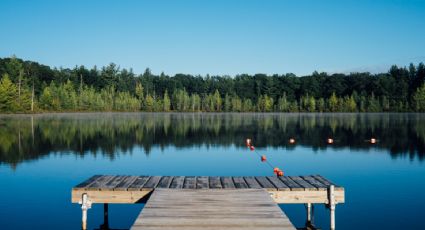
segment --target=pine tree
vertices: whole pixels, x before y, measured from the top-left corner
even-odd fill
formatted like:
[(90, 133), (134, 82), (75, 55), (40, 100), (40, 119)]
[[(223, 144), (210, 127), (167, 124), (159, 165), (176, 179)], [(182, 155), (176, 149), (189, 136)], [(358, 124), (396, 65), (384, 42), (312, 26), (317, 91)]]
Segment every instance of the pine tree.
[(145, 111), (147, 111), (152, 112), (154, 109), (154, 101), (153, 97), (149, 94), (147, 94), (145, 99), (144, 102), (144, 107)]
[(170, 99), (168, 95), (168, 91), (166, 90), (165, 90), (163, 98), (163, 111), (165, 112), (169, 112), (170, 110), (171, 104)]
[(415, 110), (418, 112), (425, 112), (425, 84), (422, 85), (422, 86), (418, 88), (413, 96), (413, 98), (415, 105)]
[(18, 109), (17, 98), (17, 89), (10, 79), (8, 74), (4, 74), (0, 82), (0, 111), (3, 112), (13, 112), (17, 110)]
[(329, 99), (329, 109), (331, 112), (335, 112), (338, 111), (338, 97), (337, 99), (336, 95), (334, 91)]

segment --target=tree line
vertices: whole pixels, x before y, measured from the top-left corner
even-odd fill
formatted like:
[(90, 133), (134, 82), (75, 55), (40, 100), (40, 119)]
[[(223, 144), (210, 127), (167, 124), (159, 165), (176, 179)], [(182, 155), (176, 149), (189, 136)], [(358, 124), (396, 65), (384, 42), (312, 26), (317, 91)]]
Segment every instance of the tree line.
[(167, 112), (171, 111), (188, 112), (350, 112), (425, 112), (425, 67), (422, 62), (417, 65), (411, 64), (407, 67), (392, 66), (387, 73), (372, 74), (367, 72), (344, 74), (340, 73), (332, 74), (314, 72), (310, 75), (299, 77), (292, 73), (268, 75), (264, 74), (227, 76), (195, 76), (187, 74), (177, 74), (170, 76), (163, 73), (156, 75), (147, 68), (143, 74), (136, 75), (131, 69), (122, 69), (113, 63), (100, 68), (94, 67), (90, 69), (83, 66), (77, 66), (73, 68), (54, 68), (31, 61), (25, 61), (13, 56), (9, 58), (0, 58), (0, 113), (20, 113), (54, 111), (134, 111)]

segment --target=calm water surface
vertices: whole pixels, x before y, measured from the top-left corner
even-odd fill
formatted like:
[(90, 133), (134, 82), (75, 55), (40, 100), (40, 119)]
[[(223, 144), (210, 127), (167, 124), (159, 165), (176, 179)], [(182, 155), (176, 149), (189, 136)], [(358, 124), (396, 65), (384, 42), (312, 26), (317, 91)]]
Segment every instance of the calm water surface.
[[(70, 202), (70, 192), (72, 187), (94, 174), (157, 175), (185, 175), (226, 176), (273, 175), (272, 170), (244, 146), (244, 139), (251, 136), (258, 151), (266, 156), (271, 163), (284, 169), (285, 175), (321, 174), (346, 188), (346, 203), (336, 206), (337, 229), (422, 229), (425, 212), (425, 121), (425, 114), (155, 114), (131, 113), (127, 114), (100, 113), (96, 114), (72, 114), (0, 116), (0, 229), (80, 229), (81, 208)], [(115, 229), (128, 229), (142, 208), (142, 204), (130, 205), (110, 205), (110, 226)], [(303, 205), (281, 205), (296, 227), (302, 227), (305, 220), (305, 210)], [(89, 211), (89, 229), (96, 229), (102, 224), (102, 205), (94, 205)], [(328, 212), (321, 204), (315, 210), (315, 224), (324, 229), (329, 228)], [(372, 137), (378, 138), (378, 143), (372, 146), (367, 140)], [(328, 137), (335, 138), (335, 143), (330, 146), (325, 143)], [(287, 140), (293, 136), (297, 141), (296, 145), (289, 145)]]

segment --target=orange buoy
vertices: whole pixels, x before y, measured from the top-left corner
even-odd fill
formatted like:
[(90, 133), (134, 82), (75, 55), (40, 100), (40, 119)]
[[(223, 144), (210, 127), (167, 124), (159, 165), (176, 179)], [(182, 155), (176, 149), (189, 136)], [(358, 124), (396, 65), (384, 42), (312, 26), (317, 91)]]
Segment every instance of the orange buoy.
[(274, 173), (276, 173), (280, 171), (280, 169), (276, 167), (274, 169)]
[(334, 140), (332, 138), (328, 138), (327, 141), (328, 144), (333, 144)]
[(250, 150), (253, 151), (255, 150), (254, 146), (250, 145), (252, 146), (249, 146)]
[(370, 141), (371, 144), (376, 144), (377, 140), (375, 138), (371, 138)]
[(251, 139), (246, 139), (246, 143), (247, 147), (251, 146)]
[(284, 175), (283, 171), (281, 169), (279, 172), (278, 170), (277, 176), (279, 176), (279, 177)]
[(294, 138), (290, 138), (289, 141), (290, 144), (295, 144), (295, 139)]
[(266, 156), (264, 155), (261, 156), (261, 160), (262, 162), (266, 161)]

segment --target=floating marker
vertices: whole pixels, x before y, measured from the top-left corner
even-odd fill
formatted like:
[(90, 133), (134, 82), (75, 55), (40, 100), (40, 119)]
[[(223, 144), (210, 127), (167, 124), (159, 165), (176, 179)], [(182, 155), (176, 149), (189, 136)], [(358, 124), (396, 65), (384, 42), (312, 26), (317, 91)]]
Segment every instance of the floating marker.
[(274, 169), (274, 173), (277, 173), (281, 170), (279, 168), (275, 167)]
[(252, 146), (249, 146), (250, 150), (253, 151), (255, 150), (254, 146), (250, 145)]
[(284, 175), (283, 171), (281, 169), (279, 172), (278, 170), (277, 176), (281, 177), (282, 176)]
[(295, 144), (295, 139), (294, 138), (290, 138), (289, 141), (290, 144)]
[(327, 141), (328, 144), (333, 144), (334, 140), (332, 138), (328, 138)]
[(375, 138), (371, 138), (370, 141), (371, 144), (376, 144), (377, 140)]
[(251, 146), (251, 139), (246, 139), (246, 143), (247, 147)]
[(264, 155), (261, 156), (261, 160), (262, 162), (266, 161), (266, 156)]

